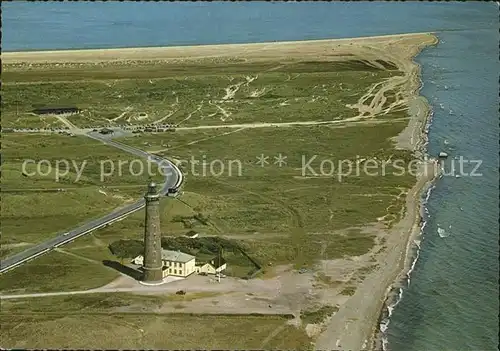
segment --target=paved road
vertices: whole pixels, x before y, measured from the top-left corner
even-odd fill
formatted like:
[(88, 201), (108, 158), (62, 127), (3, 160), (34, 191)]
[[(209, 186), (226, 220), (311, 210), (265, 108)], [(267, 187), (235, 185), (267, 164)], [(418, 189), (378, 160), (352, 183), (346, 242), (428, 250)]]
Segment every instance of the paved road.
[[(68, 243), (81, 236), (103, 227), (130, 214), (139, 210), (145, 206), (144, 198), (138, 201), (138, 202), (116, 210), (109, 214), (95, 220), (90, 221), (72, 230), (58, 234), (55, 238), (51, 239), (12, 256), (8, 257), (4, 260), (0, 262), (0, 273), (4, 272), (45, 253), (63, 244)], [(182, 173), (174, 164), (167, 160), (157, 156), (149, 154), (143, 151), (118, 142), (113, 141), (97, 133), (90, 132), (86, 136), (101, 141), (109, 145), (140, 157), (147, 158), (158, 164), (166, 178), (165, 182), (159, 192), (163, 195), (166, 195), (169, 188), (180, 186), (183, 180)]]

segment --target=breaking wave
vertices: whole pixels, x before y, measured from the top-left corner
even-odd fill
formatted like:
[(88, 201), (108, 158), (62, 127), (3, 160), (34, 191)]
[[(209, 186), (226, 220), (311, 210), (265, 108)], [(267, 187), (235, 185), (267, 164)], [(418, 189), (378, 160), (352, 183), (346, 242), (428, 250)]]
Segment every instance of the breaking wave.
[(403, 286), (393, 287), (388, 297), (385, 302), (385, 307), (380, 317), (379, 328), (382, 346), (382, 351), (389, 351), (389, 346), (387, 332), (390, 323), (390, 319), (396, 306), (397, 306), (402, 299), (404, 290), (403, 287), (406, 284), (406, 288), (410, 286), (410, 278), (413, 271), (419, 258), (421, 245), (421, 241), (424, 239), (423, 235), (427, 222), (430, 217), (429, 211), (426, 205), (435, 186), (433, 181), (428, 187), (422, 200), (421, 205), (420, 227), (418, 239), (413, 240), (413, 251), (409, 256), (414, 258), (406, 274), (406, 276), (401, 283)]

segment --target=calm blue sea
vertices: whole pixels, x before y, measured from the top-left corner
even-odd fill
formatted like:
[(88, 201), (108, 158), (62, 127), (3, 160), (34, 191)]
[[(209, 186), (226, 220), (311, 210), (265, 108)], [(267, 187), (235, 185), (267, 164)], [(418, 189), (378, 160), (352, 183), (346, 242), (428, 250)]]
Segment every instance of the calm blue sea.
[[(498, 164), (499, 113), (498, 108), (499, 51), (499, 12), (497, 3), (416, 3), (373, 2), (303, 3), (145, 3), (46, 2), (26, 3), (17, 1), (3, 4), (2, 49), (6, 51), (49, 49), (127, 47), (256, 42), (350, 37), (428, 31), (436, 32), (441, 41), (438, 47), (425, 50), (416, 60), (423, 66), (423, 94), (431, 103), (434, 113), (430, 134), (429, 152), (434, 155), (443, 150), (451, 154), (446, 170), (450, 172), (452, 159), (459, 156), (481, 164), (475, 175), (456, 177), (452, 175), (443, 177), (432, 192), (427, 205), (429, 216), (423, 235), (420, 254), (411, 278), (411, 285), (404, 289), (403, 298), (392, 315), (387, 333), (390, 350), (496, 350), (498, 345), (498, 279), (499, 275), (498, 254)], [(464, 172), (470, 173), (476, 163), (464, 165)], [(439, 226), (446, 231), (438, 235)]]

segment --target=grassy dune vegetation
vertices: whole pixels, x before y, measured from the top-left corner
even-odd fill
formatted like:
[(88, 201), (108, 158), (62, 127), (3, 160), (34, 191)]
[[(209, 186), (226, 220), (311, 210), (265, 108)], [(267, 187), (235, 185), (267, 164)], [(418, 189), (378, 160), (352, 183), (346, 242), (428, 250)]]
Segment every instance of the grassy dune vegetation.
[[(322, 247), (325, 259), (366, 253), (373, 244), (371, 238), (358, 235), (351, 240), (343, 235), (334, 235), (333, 231), (365, 225), (383, 216), (388, 227), (400, 218), (404, 199), (402, 195), (413, 183), (414, 177), (393, 175), (396, 170), (388, 165), (385, 170), (386, 175), (382, 177), (382, 167), (379, 163), (378, 175), (357, 174), (354, 168), (352, 174), (339, 178), (335, 170), (331, 176), (314, 176), (308, 168), (304, 177), (302, 173), (302, 157), (308, 160), (317, 155), (311, 166), (314, 172), (321, 174), (321, 161), (332, 160), (336, 167), (339, 160), (351, 160), (373, 158), (384, 161), (391, 157), (411, 160), (409, 153), (394, 150), (388, 138), (404, 129), (404, 122), (390, 124), (341, 128), (315, 127), (300, 127), (241, 130), (227, 136), (217, 131), (203, 132), (195, 131), (177, 132), (175, 140), (169, 140), (171, 147), (159, 154), (168, 154), (177, 159), (206, 161), (208, 165), (205, 177), (203, 167), (198, 165), (184, 167), (187, 179), (181, 206), (190, 207), (204, 213), (210, 220), (210, 226), (206, 226), (200, 231), (246, 239), (262, 261), (287, 262), (293, 261), (297, 265), (309, 265), (317, 259)], [(146, 139), (150, 145), (148, 151), (159, 152), (164, 135), (153, 135), (149, 137), (142, 136), (123, 141), (135, 145)], [(163, 226), (167, 232), (181, 234), (184, 229), (176, 223), (163, 222)], [(216, 175), (210, 173), (210, 163), (221, 159), (226, 167), (225, 172), (218, 176), (221, 169), (217, 163)], [(286, 156), (287, 165), (278, 166), (272, 163), (280, 153)], [(263, 167), (256, 163), (260, 154), (269, 156), (270, 164)], [(241, 176), (237, 175), (241, 165)], [(278, 253), (273, 249), (279, 247)], [(174, 213), (167, 217), (173, 218)]]
[(401, 74), (392, 65), (386, 64), (388, 70), (382, 70), (359, 61), (352, 60), (344, 62), (286, 62), (282, 64), (275, 62), (231, 63), (206, 61), (194, 64), (180, 63), (142, 63), (120, 66), (103, 64), (90, 66), (68, 65), (64, 68), (40, 65), (25, 69), (7, 67), (4, 72), (3, 127), (21, 126), (26, 122), (33, 127), (58, 122), (34, 116), (30, 111), (39, 106), (75, 105), (85, 110), (80, 114), (69, 118), (72, 123), (81, 127), (110, 124), (144, 124), (160, 120), (185, 126), (218, 124), (229, 121), (233, 123), (274, 122), (286, 122), (304, 120), (326, 120), (339, 119), (353, 113), (344, 105), (355, 103), (368, 88), (381, 80)]
[[(374, 244), (375, 238), (350, 229), (381, 220), (388, 227), (401, 218), (405, 193), (414, 183), (413, 176), (393, 176), (394, 167), (387, 166), (383, 177), (381, 160), (402, 159), (406, 165), (412, 158), (410, 152), (395, 150), (391, 139), (405, 128), (407, 113), (397, 85), (378, 95), (377, 88), (402, 73), (388, 62), (368, 63), (347, 58), (343, 61), (325, 62), (315, 61), (253, 62), (139, 63), (127, 65), (93, 64), (66, 65), (62, 67), (34, 65), (29, 69), (15, 66), (7, 67), (4, 77), (3, 122), (5, 126), (20, 125), (24, 116), (33, 124), (33, 117), (43, 124), (43, 118), (28, 114), (33, 107), (44, 105), (74, 104), (84, 109), (81, 114), (67, 117), (76, 126), (163, 123), (175, 123), (181, 127), (174, 133), (142, 134), (120, 139), (125, 143), (171, 158), (209, 163), (204, 173), (202, 164), (181, 166), (187, 177), (181, 200), (163, 199), (162, 204), (162, 228), (164, 235), (181, 235), (190, 230), (237, 240), (262, 264), (294, 263), (295, 267), (311, 266), (321, 258), (327, 259), (367, 253)], [(137, 197), (145, 179), (126, 175), (107, 179), (105, 184), (113, 196), (99, 194), (98, 161), (104, 159), (127, 159), (127, 155), (85, 138), (50, 135), (29, 136), (9, 134), (5, 139), (4, 188), (24, 188), (24, 192), (4, 195), (2, 218), (5, 233), (2, 240), (10, 243), (35, 242), (44, 235), (63, 229), (104, 212), (125, 201), (121, 194), (129, 200)], [(143, 230), (143, 213), (138, 213), (63, 248), (82, 257), (82, 265), (90, 259), (98, 262), (110, 243), (122, 239), (141, 239)], [(73, 184), (74, 173), (58, 183), (51, 179), (21, 177), (19, 169), (22, 158), (34, 158), (90, 160), (79, 184)], [(363, 161), (370, 158), (379, 160), (374, 175), (354, 172), (339, 179), (338, 164), (339, 160), (349, 160), (363, 169)], [(330, 125), (311, 125), (249, 128), (249, 124), (268, 122), (310, 122), (337, 121)], [(62, 183), (69, 191), (62, 193), (26, 192), (30, 188), (51, 189), (60, 188)], [(369, 107), (373, 113), (361, 113), (352, 105), (358, 102)], [(311, 166), (320, 176), (300, 168), (314, 156)], [(281, 168), (274, 163), (279, 153), (288, 158)], [(264, 168), (255, 162), (260, 154), (269, 157)], [(8, 280), (27, 273), (16, 269)], [(208, 220), (201, 222), (195, 219), (200, 213)], [(221, 161), (213, 166), (217, 175), (210, 171), (210, 163)], [(21, 211), (21, 207), (33, 201), (34, 205)], [(6, 290), (10, 284), (1, 283)], [(29, 265), (36, 266), (38, 259)]]
[[(41, 292), (58, 290), (61, 291), (73, 290), (75, 286), (84, 289), (96, 288), (105, 284), (119, 276), (118, 272), (103, 265), (101, 260), (82, 259), (79, 256), (56, 251), (48, 254), (44, 255), (36, 260), (28, 262), (20, 267), (2, 274), (0, 281), (0, 290), (16, 293), (33, 292)], [(100, 256), (105, 258), (107, 254), (104, 249)]]
[[(28, 347), (63, 348), (115, 348), (119, 349), (144, 348), (177, 348), (181, 345), (195, 349), (226, 349), (237, 348), (244, 349), (251, 348), (258, 349), (263, 347), (275, 349), (307, 349), (310, 341), (304, 330), (286, 324), (287, 320), (279, 316), (230, 316), (158, 315), (145, 313), (117, 312), (109, 315), (109, 311), (118, 310), (122, 311), (135, 307), (150, 308), (161, 305), (164, 301), (163, 297), (123, 294), (94, 294), (85, 296), (54, 297), (35, 300), (9, 301), (2, 302), (2, 310), (0, 314), (0, 321), (2, 325), (2, 342), (18, 348)], [(54, 306), (58, 306), (58, 310), (54, 312)], [(203, 339), (200, 335), (210, 336)]]
[[(147, 161), (140, 159), (131, 169), (130, 163), (136, 157), (86, 137), (72, 137), (55, 134), (35, 135), (7, 133), (2, 136), (2, 237), (0, 241), (2, 245), (2, 256), (12, 254), (20, 243), (34, 244), (52, 237), (54, 233), (72, 228), (84, 221), (101, 216), (116, 208), (138, 199), (145, 190), (145, 185), (149, 177), (147, 174), (135, 175), (140, 166), (140, 161), (147, 170)], [(28, 164), (23, 171), (24, 160), (32, 160), (36, 162)], [(106, 175), (101, 179), (101, 169), (112, 174)], [(156, 165), (150, 165), (156, 175)], [(61, 161), (68, 160), (69, 168)], [(158, 174), (154, 179), (163, 180)], [(36, 163), (44, 160), (38, 168)], [(59, 176), (56, 170), (59, 161)], [(120, 161), (123, 165), (120, 171)]]
[[(135, 315), (92, 315), (58, 316), (47, 315), (25, 316), (7, 316), (2, 313), (1, 318), (5, 342), (18, 348), (28, 347), (61, 348), (63, 344), (65, 349), (100, 348), (116, 349), (167, 348), (175, 349), (179, 345), (194, 349), (245, 349), (250, 348), (257, 349), (268, 336), (272, 337), (265, 347), (276, 349), (294, 349), (298, 347), (304, 350), (309, 346), (310, 340), (304, 331), (286, 324), (280, 317), (255, 317), (205, 316), (193, 317), (189, 316)], [(271, 333), (280, 328), (276, 336)], [(20, 324), (24, 328), (15, 328)], [(103, 326), (96, 329), (96, 325)], [(201, 334), (207, 337), (200, 338)], [(69, 340), (68, 335), (73, 336)]]

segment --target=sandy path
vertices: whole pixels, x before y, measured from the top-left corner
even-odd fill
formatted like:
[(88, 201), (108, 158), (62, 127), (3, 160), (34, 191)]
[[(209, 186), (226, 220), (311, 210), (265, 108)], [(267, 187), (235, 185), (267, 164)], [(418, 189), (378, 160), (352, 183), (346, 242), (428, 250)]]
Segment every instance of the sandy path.
[(169, 118), (177, 112), (180, 110), (178, 109), (174, 109), (176, 110), (171, 111), (165, 116), (151, 123), (154, 124), (159, 124), (163, 122)]
[(236, 124), (214, 125), (207, 125), (187, 127), (177, 127), (176, 130), (201, 130), (212, 129), (229, 128), (234, 129), (259, 128), (282, 127), (304, 126), (321, 125), (327, 125), (344, 124), (351, 125), (368, 124), (389, 123), (404, 120), (409, 120), (409, 118), (389, 119), (366, 120), (362, 120), (358, 117), (353, 117), (340, 120), (320, 121), (305, 121), (283, 122), (262, 122), (252, 123)]
[[(102, 261), (99, 261), (88, 258), (63, 249), (56, 248), (54, 251), (74, 257), (82, 260), (102, 266)], [(111, 268), (105, 266), (106, 268), (113, 269)]]
[(198, 112), (202, 109), (204, 101), (202, 100), (198, 105), (196, 109), (189, 113), (187, 117), (176, 124), (179, 125), (185, 122), (191, 118), (193, 114), (197, 113)]
[[(130, 293), (130, 292), (143, 293), (161, 293), (165, 292), (174, 293), (180, 289), (178, 285), (170, 285), (173, 283), (165, 283), (167, 284), (156, 286), (147, 286), (149, 287), (133, 284), (137, 286), (123, 287), (119, 287), (115, 288), (111, 287), (107, 288), (107, 287), (85, 290), (66, 291), (41, 293), (21, 294), (12, 294), (0, 295), (0, 299), (16, 299), (35, 298), (44, 297), (63, 296), (102, 293), (121, 293), (125, 292)], [(224, 288), (218, 285), (212, 284), (213, 285), (208, 285), (204, 288), (198, 288), (197, 291), (218, 292), (224, 292)]]
[(80, 129), (73, 124), (65, 117), (57, 115), (54, 116), (57, 118), (57, 119), (71, 130), (77, 130)]

